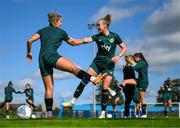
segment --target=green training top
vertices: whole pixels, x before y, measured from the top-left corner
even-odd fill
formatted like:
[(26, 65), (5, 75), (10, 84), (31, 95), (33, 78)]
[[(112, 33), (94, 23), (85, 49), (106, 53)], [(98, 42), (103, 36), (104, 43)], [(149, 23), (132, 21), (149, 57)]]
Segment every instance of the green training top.
[(137, 64), (134, 66), (133, 67), (134, 70), (138, 72), (138, 79), (139, 81), (144, 83), (147, 84), (149, 83), (148, 78), (148, 68), (145, 62), (141, 59), (138, 63), (137, 61)]
[(69, 38), (66, 32), (62, 29), (55, 27), (51, 25), (49, 26), (44, 28), (39, 30), (39, 31), (36, 32), (40, 35), (41, 44), (40, 55), (40, 56), (43, 55), (47, 56), (45, 57), (49, 57), (53, 54), (57, 53), (57, 49), (61, 46), (63, 40), (67, 42), (67, 41)]
[(23, 93), (25, 93), (26, 97), (33, 99), (33, 95), (34, 93), (32, 88), (28, 88), (30, 89), (25, 89)]
[(17, 93), (13, 87), (9, 86), (5, 87), (5, 99), (10, 100), (13, 98), (13, 92), (16, 93)]
[(164, 90), (164, 91), (168, 92), (166, 91), (171, 92), (172, 91), (173, 85), (174, 84), (169, 83), (165, 83), (163, 84)]
[(98, 47), (98, 51), (96, 55), (95, 60), (96, 62), (105, 63), (110, 61), (112, 57), (114, 57), (115, 56), (116, 46), (122, 43), (123, 42), (120, 37), (119, 37), (117, 33), (109, 32), (109, 34), (110, 35), (106, 36), (101, 33), (100, 33), (96, 35), (92, 36), (92, 40), (96, 42)]

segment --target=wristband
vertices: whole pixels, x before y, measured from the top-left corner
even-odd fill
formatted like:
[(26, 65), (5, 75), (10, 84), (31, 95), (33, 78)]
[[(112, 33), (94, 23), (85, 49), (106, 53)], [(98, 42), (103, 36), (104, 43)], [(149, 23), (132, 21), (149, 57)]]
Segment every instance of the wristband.
[(83, 42), (85, 41), (81, 40), (81, 44), (85, 43)]
[(117, 55), (121, 58), (123, 55)]

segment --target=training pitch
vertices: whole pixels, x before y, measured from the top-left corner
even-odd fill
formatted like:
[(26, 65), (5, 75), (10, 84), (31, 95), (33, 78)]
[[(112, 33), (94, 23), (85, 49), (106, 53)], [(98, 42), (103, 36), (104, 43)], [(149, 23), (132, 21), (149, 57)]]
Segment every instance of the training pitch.
[(4, 119), (0, 119), (0, 127), (4, 128), (8, 127), (11, 128), (64, 128), (68, 127), (77, 128), (81, 127), (88, 128), (96, 127), (99, 128), (103, 128), (110, 127), (108, 128), (119, 127), (180, 127), (180, 119), (178, 118), (155, 118), (137, 119), (79, 119), (81, 118), (77, 119), (72, 118), (70, 119), (54, 119), (50, 120), (46, 119), (31, 119), (27, 120), (13, 119), (8, 119), (10, 120)]

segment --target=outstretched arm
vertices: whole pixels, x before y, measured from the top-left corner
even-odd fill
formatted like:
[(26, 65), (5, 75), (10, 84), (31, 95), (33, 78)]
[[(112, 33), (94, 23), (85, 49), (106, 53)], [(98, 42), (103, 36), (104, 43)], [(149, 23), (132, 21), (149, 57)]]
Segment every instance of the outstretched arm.
[(120, 45), (119, 43), (119, 46), (121, 49), (120, 53), (112, 58), (112, 61), (115, 62), (119, 61), (120, 58), (126, 53), (127, 49), (127, 48), (124, 42), (123, 41)]
[(31, 61), (32, 59), (31, 49), (32, 43), (40, 38), (40, 35), (36, 33), (36, 34), (33, 35), (27, 42), (27, 53), (26, 57), (28, 61)]
[(22, 94), (24, 93), (20, 91), (16, 91), (14, 88), (13, 92), (17, 94)]
[(93, 41), (91, 37), (88, 38), (78, 39), (69, 38), (67, 41), (67, 43), (71, 44), (69, 45), (75, 46), (88, 43)]

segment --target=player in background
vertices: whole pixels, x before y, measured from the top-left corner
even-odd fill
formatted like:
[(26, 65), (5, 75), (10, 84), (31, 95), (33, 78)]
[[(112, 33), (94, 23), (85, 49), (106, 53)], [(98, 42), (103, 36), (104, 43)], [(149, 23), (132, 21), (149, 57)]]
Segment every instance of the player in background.
[(112, 88), (111, 89), (116, 92), (116, 95), (112, 96), (111, 93), (109, 96), (110, 102), (112, 106), (113, 110), (113, 118), (116, 118), (117, 116), (117, 104), (118, 104), (122, 105), (123, 103), (122, 99), (123, 97), (120, 91), (117, 91), (117, 89), (118, 81), (115, 81), (115, 85), (110, 87)]
[(3, 103), (1, 104), (0, 108), (4, 107), (5, 105), (6, 114), (6, 118), (9, 119), (9, 106), (13, 99), (13, 93), (20, 94), (22, 93), (20, 91), (16, 91), (13, 87), (13, 85), (12, 81), (9, 81), (8, 86), (5, 87), (4, 91), (5, 95), (5, 99)]
[(33, 97), (34, 93), (33, 89), (29, 83), (28, 82), (25, 86), (25, 90), (21, 93), (25, 93), (26, 97), (26, 101), (31, 108), (33, 110), (34, 110), (36, 106), (35, 107), (34, 100), (34, 95)]
[(160, 89), (162, 92), (162, 97), (164, 108), (164, 116), (167, 117), (168, 117), (167, 108), (168, 105), (169, 107), (170, 112), (173, 112), (172, 105), (172, 90), (174, 86), (172, 83), (171, 79), (169, 77), (160, 88)]
[[(125, 44), (121, 39), (118, 34), (110, 31), (109, 28), (109, 27), (111, 23), (111, 15), (107, 14), (105, 17), (98, 20), (96, 26), (99, 33), (90, 37), (82, 39), (84, 43), (89, 43), (95, 41), (97, 45), (98, 49), (96, 56), (90, 66), (87, 71), (88, 73), (94, 76), (96, 76), (101, 73), (106, 73), (108, 74), (103, 81), (102, 94), (102, 99), (101, 108), (102, 110), (100, 115), (99, 118), (105, 118), (106, 113), (106, 109), (108, 98), (109, 93), (108, 95), (110, 85), (112, 78), (114, 72), (115, 62), (118, 62), (122, 56), (126, 53), (126, 49), (127, 49)], [(81, 94), (84, 89), (84, 88), (89, 82), (86, 80), (82, 80), (79, 84), (75, 92), (71, 101), (63, 104), (65, 106), (73, 106)], [(121, 49), (117, 55), (115, 55), (116, 50), (116, 46), (119, 46)]]
[(145, 93), (149, 83), (148, 78), (148, 64), (142, 53), (136, 53), (133, 55), (133, 59), (129, 58), (128, 58), (127, 62), (131, 64), (133, 69), (138, 73), (138, 78), (136, 79), (129, 79), (123, 80), (121, 84), (117, 87), (119, 87), (119, 91), (123, 89), (127, 84), (134, 85), (135, 85), (139, 88), (140, 92), (142, 111), (142, 116), (140, 117), (145, 118), (147, 117), (145, 98)]
[[(125, 95), (125, 113), (124, 118), (128, 118), (129, 116), (129, 112), (131, 101), (133, 100), (136, 105), (135, 106), (135, 114), (138, 118), (139, 113), (140, 101), (140, 96), (139, 92), (140, 93), (138, 88), (134, 85), (128, 84), (123, 88), (123, 91)], [(135, 77), (135, 71), (133, 69), (131, 64), (129, 63), (128, 62), (129, 57), (130, 59), (134, 60), (132, 55), (129, 55), (125, 56), (125, 58), (126, 64), (124, 65), (123, 72), (124, 80), (129, 79), (135, 79), (133, 80), (137, 79)]]
[(62, 42), (63, 41), (64, 41), (73, 46), (83, 44), (83, 41), (79, 39), (74, 39), (70, 38), (66, 32), (62, 29), (61, 30), (62, 22), (62, 16), (58, 14), (53, 12), (54, 13), (48, 13), (49, 26), (43, 28), (39, 30), (27, 40), (27, 54), (26, 56), (28, 61), (32, 61), (32, 55), (31, 51), (32, 43), (40, 39), (41, 45), (40, 51), (39, 54), (39, 66), (42, 78), (44, 83), (45, 89), (45, 102), (47, 113), (47, 118), (53, 118), (52, 110), (53, 102), (54, 83), (53, 74), (53, 68), (64, 71), (69, 72), (73, 74), (80, 79), (84, 80), (85, 81), (91, 82), (96, 85), (97, 84), (106, 76), (106, 74), (102, 74), (102, 76), (98, 76), (96, 77), (91, 75), (79, 68), (72, 62), (68, 59), (58, 54), (57, 49), (61, 46)]

